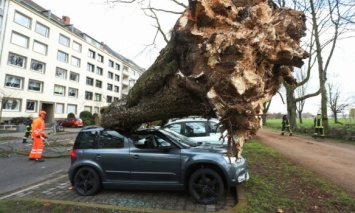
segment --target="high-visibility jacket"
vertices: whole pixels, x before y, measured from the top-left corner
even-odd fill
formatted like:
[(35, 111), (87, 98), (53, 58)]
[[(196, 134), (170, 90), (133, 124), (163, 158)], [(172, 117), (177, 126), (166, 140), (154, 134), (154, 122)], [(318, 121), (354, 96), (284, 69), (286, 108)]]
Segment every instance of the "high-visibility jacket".
[(31, 126), (32, 124), (32, 119), (28, 118), (27, 119), (24, 124), (26, 128), (25, 127), (25, 132), (31, 132), (32, 128)]
[(314, 120), (314, 127), (317, 128), (323, 128), (322, 116), (321, 115), (317, 115)]
[(32, 124), (32, 137), (37, 137), (37, 138), (42, 136), (43, 137), (47, 136), (46, 135), (44, 131), (45, 131), (45, 123), (43, 118), (41, 117), (39, 117), (35, 119)]

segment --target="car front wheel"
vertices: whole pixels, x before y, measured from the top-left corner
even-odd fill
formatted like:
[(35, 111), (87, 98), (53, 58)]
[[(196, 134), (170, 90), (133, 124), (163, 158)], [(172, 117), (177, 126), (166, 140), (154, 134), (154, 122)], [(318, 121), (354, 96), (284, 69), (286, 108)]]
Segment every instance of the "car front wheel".
[(88, 167), (81, 167), (76, 173), (74, 179), (74, 187), (76, 191), (79, 195), (86, 196), (88, 196), (96, 194), (101, 188), (101, 183), (100, 178), (96, 171), (92, 168)]
[(189, 191), (192, 197), (198, 202), (202, 204), (212, 204), (217, 202), (219, 198), (223, 195), (224, 191), (224, 187), (223, 182), (219, 174), (213, 170), (208, 168), (204, 168), (196, 171), (192, 174), (189, 180)]

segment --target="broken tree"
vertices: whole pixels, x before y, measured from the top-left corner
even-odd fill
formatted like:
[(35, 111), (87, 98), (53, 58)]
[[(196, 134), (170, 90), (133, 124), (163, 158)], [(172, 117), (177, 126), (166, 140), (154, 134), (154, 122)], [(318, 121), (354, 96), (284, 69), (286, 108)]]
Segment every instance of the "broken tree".
[(290, 84), (297, 83), (292, 75), (293, 67), (301, 67), (304, 59), (308, 57), (308, 53), (300, 47), (300, 40), (305, 34), (305, 15), (301, 12), (295, 11), (288, 8), (279, 8), (272, 1), (264, 0), (190, 0), (188, 8), (176, 22), (169, 43), (162, 51), (154, 63), (138, 80), (129, 93), (127, 98), (111, 104), (103, 113), (102, 124), (105, 127), (124, 130), (134, 129), (140, 124), (148, 121), (161, 120), (192, 115), (198, 115), (206, 117), (218, 117), (223, 129), (228, 130), (230, 137), (228, 143), (233, 145), (234, 155), (239, 156), (244, 142), (250, 139), (261, 126), (258, 114), (262, 113), (263, 103), (269, 100), (281, 86), (281, 82), (285, 80)]

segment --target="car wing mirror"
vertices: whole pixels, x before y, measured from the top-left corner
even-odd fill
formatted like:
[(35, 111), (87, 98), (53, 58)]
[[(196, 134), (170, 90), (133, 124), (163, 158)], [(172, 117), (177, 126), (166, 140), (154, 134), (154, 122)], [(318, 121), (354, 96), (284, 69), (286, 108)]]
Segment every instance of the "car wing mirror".
[(159, 149), (162, 150), (166, 151), (167, 150), (171, 149), (172, 147), (171, 143), (164, 141), (162, 141), (159, 146)]

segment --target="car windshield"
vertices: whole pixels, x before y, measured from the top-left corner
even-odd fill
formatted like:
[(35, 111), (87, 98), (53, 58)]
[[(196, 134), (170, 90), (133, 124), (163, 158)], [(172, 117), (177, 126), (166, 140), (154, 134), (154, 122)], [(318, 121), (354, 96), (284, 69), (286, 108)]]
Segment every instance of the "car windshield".
[(186, 148), (190, 147), (194, 147), (196, 146), (196, 142), (189, 138), (174, 131), (167, 128), (168, 129), (161, 129), (160, 131), (164, 133), (168, 138), (179, 143)]

